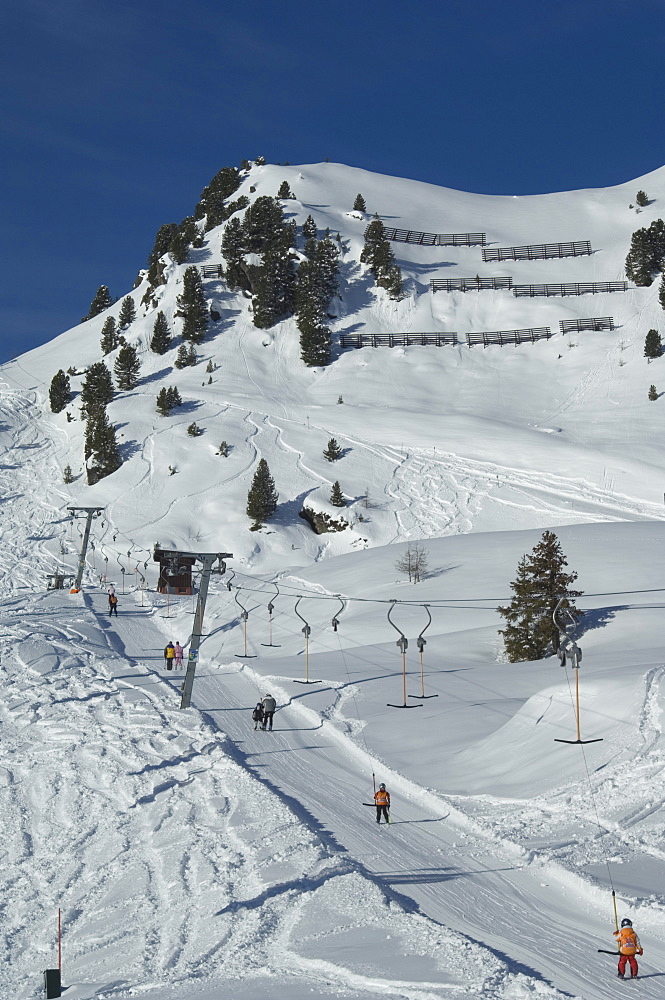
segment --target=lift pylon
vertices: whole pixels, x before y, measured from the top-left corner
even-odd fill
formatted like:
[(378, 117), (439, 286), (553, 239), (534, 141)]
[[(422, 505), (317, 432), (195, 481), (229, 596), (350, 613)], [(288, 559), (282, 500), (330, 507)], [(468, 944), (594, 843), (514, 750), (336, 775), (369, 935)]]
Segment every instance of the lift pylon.
[(305, 680), (295, 680), (294, 683), (309, 684), (313, 684), (320, 683), (320, 681), (314, 681), (309, 679), (309, 637), (311, 633), (311, 627), (304, 617), (298, 612), (298, 606), (303, 598), (301, 594), (297, 599), (294, 610), (296, 615), (303, 621), (304, 626), (301, 630), (305, 637)]
[(428, 622), (421, 631), (416, 641), (417, 646), (419, 653), (420, 677), (421, 681), (421, 695), (409, 695), (409, 697), (424, 700), (438, 697), (438, 694), (434, 694), (426, 695), (424, 685), (423, 651), (427, 641), (423, 638), (424, 632), (430, 627), (432, 620), (431, 614), (429, 610), (429, 606), (426, 604), (423, 606), (428, 616)]
[(400, 650), (402, 658), (403, 688), (403, 704), (399, 705), (391, 703), (387, 703), (388, 707), (403, 708), (409, 708), (422, 707), (422, 704), (418, 705), (409, 705), (407, 702), (406, 679), (406, 651), (408, 647), (408, 641), (405, 635), (392, 620), (391, 615), (397, 601), (393, 598), (388, 613), (388, 621), (395, 630), (399, 632), (400, 638), (395, 642)]
[[(573, 637), (569, 636), (565, 629), (557, 619), (557, 613), (566, 598), (561, 598), (558, 602), (552, 615), (553, 621), (559, 632), (561, 639), (560, 645), (562, 666), (565, 666), (566, 658), (570, 658), (571, 663), (575, 676), (575, 710), (577, 738), (575, 740), (555, 739), (554, 741), (573, 745), (600, 742), (602, 738), (586, 740), (581, 739), (580, 707), (579, 698), (579, 675), (582, 652)], [(571, 613), (564, 609), (571, 623), (575, 626), (575, 621)]]
[[(281, 644), (273, 644), (273, 617), (274, 605), (273, 601), (270, 601), (267, 606), (269, 617), (269, 643), (262, 643), (263, 646), (277, 647)], [(280, 592), (277, 584), (273, 583), (276, 591), (275, 600), (279, 597)]]
[(248, 654), (247, 649), (247, 624), (249, 613), (239, 600), (237, 594), (237, 589), (233, 596), (236, 603), (241, 609), (240, 619), (243, 623), (244, 645), (244, 654), (238, 654), (239, 658), (255, 658), (255, 654)]
[(72, 519), (72, 524), (78, 512), (86, 515), (86, 525), (83, 535), (76, 580), (70, 592), (75, 593), (80, 591), (83, 573), (85, 565), (85, 558), (90, 535), (92, 521), (94, 517), (99, 517), (104, 510), (104, 507), (72, 507), (67, 508), (71, 515)]
[[(165, 553), (175, 561), (180, 557), (191, 558), (202, 563), (201, 580), (198, 597), (196, 612), (193, 621), (193, 628), (189, 643), (188, 663), (185, 677), (183, 681), (180, 709), (184, 709), (190, 707), (194, 680), (199, 651), (203, 636), (203, 621), (210, 577), (211, 573), (216, 572), (213, 568), (215, 562), (234, 557), (231, 553), (198, 553), (159, 549), (160, 555)], [(156, 549), (153, 557), (155, 561), (160, 562)]]

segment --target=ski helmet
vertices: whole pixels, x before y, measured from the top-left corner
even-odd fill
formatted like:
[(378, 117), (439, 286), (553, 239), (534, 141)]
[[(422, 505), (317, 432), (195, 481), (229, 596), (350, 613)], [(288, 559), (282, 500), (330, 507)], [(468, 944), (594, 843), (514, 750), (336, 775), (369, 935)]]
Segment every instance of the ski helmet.
[(381, 783), (379, 787), (381, 788), (379, 789), (385, 789), (385, 787), (386, 787), (384, 783)]
[(622, 928), (627, 927), (632, 927), (632, 922), (629, 918), (624, 918), (621, 922), (621, 926)]

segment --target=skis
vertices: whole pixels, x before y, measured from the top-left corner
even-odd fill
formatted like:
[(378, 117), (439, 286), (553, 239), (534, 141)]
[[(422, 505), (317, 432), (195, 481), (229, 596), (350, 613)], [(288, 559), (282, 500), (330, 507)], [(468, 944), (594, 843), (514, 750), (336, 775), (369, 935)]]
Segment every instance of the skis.
[(616, 951), (611, 951), (600, 948), (596, 950), (600, 953), (608, 954), (617, 956), (621, 953)]

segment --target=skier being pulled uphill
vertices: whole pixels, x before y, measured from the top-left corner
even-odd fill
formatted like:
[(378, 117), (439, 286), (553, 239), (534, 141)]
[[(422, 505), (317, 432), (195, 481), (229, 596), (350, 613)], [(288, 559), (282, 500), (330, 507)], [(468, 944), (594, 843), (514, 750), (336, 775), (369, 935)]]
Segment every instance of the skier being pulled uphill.
[(378, 790), (374, 793), (374, 798), (376, 806), (376, 822), (380, 823), (382, 813), (386, 823), (390, 823), (389, 811), (390, 805), (390, 795), (386, 788), (385, 784), (381, 783)]
[(635, 954), (643, 955), (643, 951), (638, 937), (632, 926), (632, 921), (626, 918), (621, 921), (621, 929), (614, 932), (614, 935), (617, 940), (620, 956), (618, 964), (618, 977), (624, 978), (626, 963), (630, 963), (631, 973), (631, 978), (636, 978), (638, 975), (638, 965)]

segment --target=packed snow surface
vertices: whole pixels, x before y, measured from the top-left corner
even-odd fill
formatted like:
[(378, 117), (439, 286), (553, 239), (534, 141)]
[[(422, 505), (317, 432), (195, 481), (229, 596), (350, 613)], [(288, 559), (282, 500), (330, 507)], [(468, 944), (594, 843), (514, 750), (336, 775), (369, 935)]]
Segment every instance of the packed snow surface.
[[(159, 357), (147, 349), (157, 310), (142, 306), (145, 281), (133, 291), (139, 315), (125, 336), (141, 350), (141, 383), (108, 406), (122, 446), (123, 468), (91, 488), (86, 486), (78, 399), (57, 416), (48, 409), (48, 383), (59, 368), (83, 369), (100, 358), (99, 336), (107, 311), (0, 369), (2, 528), (0, 571), (2, 898), (0, 996), (24, 999), (41, 994), (42, 970), (57, 964), (57, 910), (62, 909), (63, 980), (70, 998), (139, 996), (156, 1000), (351, 997), (605, 1000), (623, 994), (612, 957), (613, 887), (620, 916), (632, 917), (645, 948), (636, 989), (655, 999), (665, 968), (662, 579), (665, 527), (662, 401), (646, 398), (665, 361), (643, 358), (645, 333), (661, 323), (658, 284), (621, 293), (550, 299), (517, 299), (507, 291), (429, 293), (429, 278), (511, 275), (515, 283), (621, 280), (631, 232), (663, 214), (665, 169), (616, 188), (517, 198), (473, 195), (330, 164), (251, 167), (238, 193), (259, 197), (287, 180), (296, 198), (281, 204), (300, 226), (310, 213), (343, 247), (340, 296), (331, 305), (334, 345), (342, 332), (506, 330), (550, 325), (552, 339), (522, 346), (338, 349), (327, 369), (303, 367), (293, 320), (257, 331), (246, 298), (215, 278), (204, 285), (217, 313), (194, 369), (174, 370), (175, 350)], [(580, 695), (583, 747), (555, 741), (576, 739), (575, 676), (556, 659), (510, 665), (503, 657), (496, 606), (508, 601), (517, 563), (548, 528), (555, 531), (582, 590)], [(486, 232), (490, 246), (590, 239), (591, 257), (483, 265), (479, 248), (394, 245), (408, 294), (399, 303), (388, 299), (359, 260), (364, 228), (376, 210), (388, 225), (432, 232)], [(191, 709), (179, 710), (182, 674), (164, 669), (163, 644), (190, 637), (195, 598), (158, 595), (154, 544), (188, 551), (233, 552), (225, 575), (212, 580)], [(251, 531), (244, 504), (258, 458), (266, 457), (280, 495), (277, 513), (262, 530)], [(68, 516), (67, 506), (105, 508), (92, 527), (82, 594), (45, 590), (47, 573), (76, 570), (83, 523)], [(185, 268), (168, 263), (158, 305), (178, 332), (177, 301)], [(427, 573), (413, 586), (394, 566), (409, 540), (427, 551)], [(616, 330), (560, 336), (559, 319), (613, 315)], [(316, 536), (298, 514), (304, 505), (349, 521), (344, 531)], [(268, 691), (278, 700), (274, 732), (254, 731), (250, 709)], [(375, 825), (372, 781), (385, 781), (392, 795), (391, 826)], [(185, 404), (164, 419), (154, 403), (161, 386), (177, 385)], [(187, 263), (220, 263), (221, 226)], [(119, 616), (108, 619), (107, 582), (119, 590)], [(335, 464), (321, 454), (332, 436), (345, 451)], [(344, 511), (329, 504), (335, 479), (348, 499)], [(402, 664), (397, 631), (407, 635), (405, 709)], [(641, 187), (651, 200), (639, 214), (628, 207)], [(371, 214), (349, 211), (361, 191)], [(69, 463), (76, 481), (65, 487), (61, 472)], [(204, 432), (195, 439), (185, 432), (194, 419)], [(426, 638), (421, 668), (415, 639)]]

